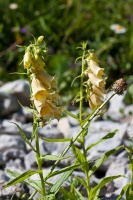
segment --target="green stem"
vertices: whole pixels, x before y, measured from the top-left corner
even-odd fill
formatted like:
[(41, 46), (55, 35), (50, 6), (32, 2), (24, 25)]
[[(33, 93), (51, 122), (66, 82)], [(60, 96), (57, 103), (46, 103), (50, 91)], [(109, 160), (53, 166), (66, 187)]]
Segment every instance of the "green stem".
[[(38, 124), (36, 119), (36, 115), (34, 113), (33, 118), (33, 126), (32, 137), (34, 134), (35, 139), (36, 153), (36, 158), (39, 172), (40, 180), (41, 180), (42, 192), (43, 197), (47, 196), (46, 195), (45, 186), (44, 182), (43, 173), (41, 161), (41, 157), (39, 144), (38, 129)], [(31, 84), (31, 80), (29, 77), (30, 92), (30, 94), (34, 93), (32, 91)], [(32, 100), (32, 105), (34, 110), (36, 110), (35, 106), (33, 101)], [(29, 69), (28, 71), (27, 69), (27, 75), (31, 74), (30, 73)]]
[(81, 75), (80, 82), (80, 109), (79, 114), (80, 124), (82, 121), (83, 107), (83, 82), (84, 74), (83, 76), (84, 70), (84, 62), (85, 52), (85, 48), (83, 45), (83, 50), (82, 63)]
[[(83, 49), (82, 64), (81, 74), (80, 85), (80, 110), (79, 114), (80, 124), (82, 124), (83, 108), (83, 89), (84, 73), (84, 62), (85, 56), (86, 44), (83, 44)], [(84, 132), (82, 131), (81, 135), (80, 139), (81, 137), (81, 143), (84, 157), (86, 161), (86, 165), (87, 165), (84, 169), (84, 170), (86, 177), (87, 191), (88, 197), (89, 199), (90, 185), (90, 179), (88, 173), (89, 175), (89, 163), (87, 161), (87, 157), (85, 147), (85, 143)]]
[[(63, 157), (69, 150), (74, 143), (86, 128), (88, 128), (89, 125), (92, 120), (99, 112), (106, 104), (115, 94), (116, 93), (112, 93), (112, 95), (106, 99), (104, 103), (99, 106), (95, 111), (89, 118), (87, 122), (86, 121), (82, 127), (82, 129), (78, 132), (77, 136), (73, 139), (72, 140), (69, 144), (64, 150), (61, 154), (60, 157)], [(49, 173), (45, 178), (46, 181), (49, 177), (49, 176), (53, 171), (60, 161), (61, 160), (57, 160), (54, 164)]]
[(35, 118), (34, 120), (35, 125), (36, 123), (36, 129), (34, 130), (36, 130), (35, 134), (35, 138), (36, 152), (37, 165), (38, 165), (39, 174), (41, 182), (42, 190), (42, 194), (44, 198), (46, 195), (45, 187), (44, 183), (43, 172), (41, 162), (40, 156), (41, 157), (39, 144), (39, 140), (37, 126), (38, 126)]

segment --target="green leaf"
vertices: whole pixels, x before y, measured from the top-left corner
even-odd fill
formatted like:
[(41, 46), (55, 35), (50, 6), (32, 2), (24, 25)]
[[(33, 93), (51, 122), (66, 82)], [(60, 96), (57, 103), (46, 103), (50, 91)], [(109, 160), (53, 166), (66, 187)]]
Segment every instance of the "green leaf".
[(87, 151), (98, 144), (106, 140), (114, 137), (114, 135), (119, 131), (117, 129), (115, 130), (114, 131), (109, 133), (105, 136), (96, 142), (92, 144), (88, 147), (87, 147), (86, 151)]
[(75, 193), (76, 193), (79, 198), (77, 199), (84, 200), (85, 200), (81, 193), (80, 193), (78, 189), (74, 188)]
[(115, 200), (121, 200), (121, 198), (122, 198), (124, 194), (130, 186), (130, 184), (128, 184), (124, 186), (121, 191), (117, 199)]
[(16, 177), (16, 178), (12, 180), (5, 185), (4, 184), (3, 188), (7, 188), (8, 187), (16, 184), (22, 182), (26, 180), (24, 179), (26, 179), (33, 175), (34, 174), (36, 174), (40, 172), (36, 170), (37, 171), (31, 170), (30, 170), (26, 172), (22, 173), (24, 174), (19, 175), (19, 173), (10, 171), (9, 169), (5, 170), (8, 171), (6, 172), (12, 176), (14, 174), (17, 174), (15, 175)]
[(42, 138), (44, 141), (49, 142), (71, 142), (72, 138), (62, 138), (58, 139), (46, 138)]
[(118, 175), (116, 176), (106, 177), (102, 179), (98, 185), (91, 189), (90, 193), (89, 198), (92, 199), (96, 196), (98, 196), (100, 191), (99, 189), (100, 189), (109, 182), (110, 182), (115, 179), (122, 177), (122, 175)]
[(50, 191), (50, 193), (54, 193), (55, 194), (59, 191), (61, 186), (69, 177), (72, 173), (74, 169), (70, 169), (70, 170), (64, 173), (57, 181), (52, 187)]
[(86, 189), (88, 187), (84, 179), (83, 179), (79, 177), (75, 177), (76, 181), (77, 179)]
[[(42, 189), (41, 186), (41, 182), (40, 181), (28, 179), (29, 180), (24, 180), (24, 182), (26, 182), (28, 184), (40, 193), (41, 193)], [(15, 178), (20, 176), (22, 174), (16, 171), (12, 171), (8, 169), (7, 168), (7, 172), (10, 176)]]
[(76, 196), (72, 193), (68, 191), (66, 191), (62, 186), (59, 190), (64, 196), (65, 197), (70, 200), (75, 200)]
[(62, 109), (63, 113), (65, 113), (67, 115), (71, 116), (73, 118), (77, 119), (79, 122), (79, 118), (75, 115), (72, 113), (68, 111), (63, 109), (63, 111)]
[(48, 160), (61, 160), (66, 159), (71, 157), (73, 156), (66, 156), (62, 157), (53, 155), (45, 155), (40, 157), (41, 161)]
[(76, 158), (79, 162), (81, 164), (86, 162), (86, 159), (79, 149), (74, 145), (72, 145), (72, 148)]
[(84, 156), (81, 152), (76, 146), (72, 145), (72, 148), (76, 158), (80, 164), (80, 168), (81, 167), (83, 171), (90, 170), (88, 169), (89, 165), (88, 167), (88, 162), (87, 162), (85, 157)]
[(106, 159), (116, 151), (123, 147), (124, 146), (120, 146), (107, 152), (99, 159), (89, 172), (89, 176), (91, 176), (101, 165)]
[(37, 113), (35, 110), (24, 106), (18, 101), (18, 102), (22, 108), (23, 108), (27, 111), (33, 113)]
[(13, 122), (9, 122), (15, 124), (19, 130), (21, 136), (24, 140), (31, 148), (35, 153), (36, 151), (34, 148), (25, 135), (25, 134), (21, 128), (20, 129), (19, 125)]
[(82, 165), (78, 164), (74, 164), (76, 165), (69, 166), (64, 168), (51, 173), (52, 174), (49, 174), (47, 178), (49, 178), (56, 175), (63, 173), (68, 171), (73, 170), (80, 167)]

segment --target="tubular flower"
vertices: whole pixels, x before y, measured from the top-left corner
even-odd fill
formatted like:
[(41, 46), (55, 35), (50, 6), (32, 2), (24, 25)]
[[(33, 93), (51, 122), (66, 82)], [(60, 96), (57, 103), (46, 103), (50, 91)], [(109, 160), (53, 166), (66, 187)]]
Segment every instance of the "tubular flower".
[[(48, 76), (46, 79), (40, 79), (34, 75), (33, 75), (31, 83), (32, 93), (32, 99), (37, 110), (39, 115), (39, 117), (43, 117), (45, 120), (49, 120), (55, 118), (59, 119), (61, 114), (61, 109), (60, 104), (61, 106), (61, 100), (57, 90), (55, 92), (52, 88), (52, 80), (54, 79), (55, 82), (55, 77), (52, 78), (49, 74), (46, 73), (45, 76), (49, 75)], [(46, 72), (44, 71), (43, 71), (44, 73)], [(51, 81), (51, 82), (49, 81), (50, 79)]]
[(31, 94), (31, 98), (33, 102), (38, 114), (37, 116), (39, 120), (49, 120), (55, 118), (59, 119), (61, 115), (61, 99), (58, 93), (58, 91), (56, 82), (56, 78), (54, 75), (54, 77), (48, 74), (44, 69), (45, 65), (44, 58), (44, 53), (47, 51), (45, 47), (42, 47), (41, 43), (42, 43), (44, 37), (40, 36), (36, 41), (35, 39), (35, 44), (30, 44), (26, 49), (23, 61), (24, 61), (24, 67), (28, 70), (28, 74), (30, 74), (31, 82), (31, 89), (32, 93)]
[(101, 105), (104, 101), (105, 97), (106, 97), (105, 84), (106, 83), (105, 78), (103, 78), (104, 73), (104, 69), (99, 67), (99, 62), (97, 58), (94, 53), (91, 53), (89, 59), (87, 59), (88, 68), (87, 69), (85, 72), (85, 73), (88, 77), (89, 78), (87, 82), (89, 86), (90, 90), (89, 97), (88, 102), (89, 100), (89, 104), (91, 108), (92, 109), (93, 109), (97, 106)]

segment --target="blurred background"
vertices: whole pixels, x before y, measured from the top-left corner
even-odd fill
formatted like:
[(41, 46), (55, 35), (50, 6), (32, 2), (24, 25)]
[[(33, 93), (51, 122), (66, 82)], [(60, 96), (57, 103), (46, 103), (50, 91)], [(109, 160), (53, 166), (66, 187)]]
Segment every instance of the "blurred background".
[(108, 87), (118, 78), (123, 77), (127, 80), (129, 84), (126, 103), (130, 105), (133, 101), (133, 11), (133, 0), (113, 0), (109, 1), (105, 0), (48, 0), (34, 0), (30, 1), (16, 0), (13, 1), (9, 0), (0, 0), (0, 11), (1, 15), (0, 20), (0, 81), (5, 82), (21, 78), (25, 78), (24, 75), (11, 75), (10, 73), (18, 71), (23, 73), (23, 65), (21, 63), (24, 53), (24, 49), (16, 47), (16, 45), (29, 45), (33, 39), (32, 34), (37, 38), (41, 35), (44, 35), (46, 44), (49, 50), (48, 54), (49, 54), (48, 58), (46, 62), (47, 66), (47, 71), (52, 75), (57, 75), (61, 94), (64, 98), (64, 101), (70, 100), (75, 96), (79, 86), (78, 80), (74, 82), (73, 87), (70, 86), (72, 81), (80, 72), (81, 63), (79, 62), (75, 63), (76, 58), (82, 55), (81, 51), (76, 49), (76, 47), (80, 46), (82, 41), (88, 41), (88, 49), (94, 49), (100, 61), (100, 66), (104, 68), (108, 77), (107, 86)]

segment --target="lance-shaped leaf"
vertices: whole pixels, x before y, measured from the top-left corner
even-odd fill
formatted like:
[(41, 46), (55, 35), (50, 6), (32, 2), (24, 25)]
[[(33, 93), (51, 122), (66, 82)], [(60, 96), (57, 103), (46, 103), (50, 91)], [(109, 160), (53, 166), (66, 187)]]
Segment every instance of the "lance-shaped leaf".
[[(9, 182), (5, 185), (4, 184), (3, 188), (7, 188), (8, 187), (16, 184), (24, 181), (34, 174), (36, 174), (40, 172), (36, 170), (37, 171), (32, 170), (28, 170), (30, 171), (24, 172), (24, 173), (20, 175), (16, 172), (16, 175), (17, 177)], [(7, 171), (6, 169), (7, 173), (11, 174), (10, 175), (14, 173), (12, 172), (11, 171), (7, 169)]]
[(100, 191), (101, 188), (109, 182), (113, 181), (115, 179), (122, 177), (122, 175), (118, 175), (116, 176), (106, 177), (101, 180), (100, 183), (93, 188), (91, 190), (89, 195), (89, 199), (93, 200), (94, 198), (95, 197), (99, 195)]
[(9, 122), (15, 124), (19, 130), (21, 136), (28, 145), (30, 146), (32, 150), (36, 152), (36, 151), (30, 142), (27, 138), (24, 132), (23, 131), (19, 126), (19, 125), (13, 122)]
[(107, 152), (99, 159), (89, 172), (89, 176), (91, 176), (101, 165), (106, 159), (116, 151), (123, 147), (124, 146), (120, 146)]
[(117, 129), (112, 132), (110, 132), (105, 136), (96, 142), (87, 147), (86, 151), (88, 151), (88, 150), (102, 142), (106, 141), (105, 140), (113, 138), (118, 131)]

